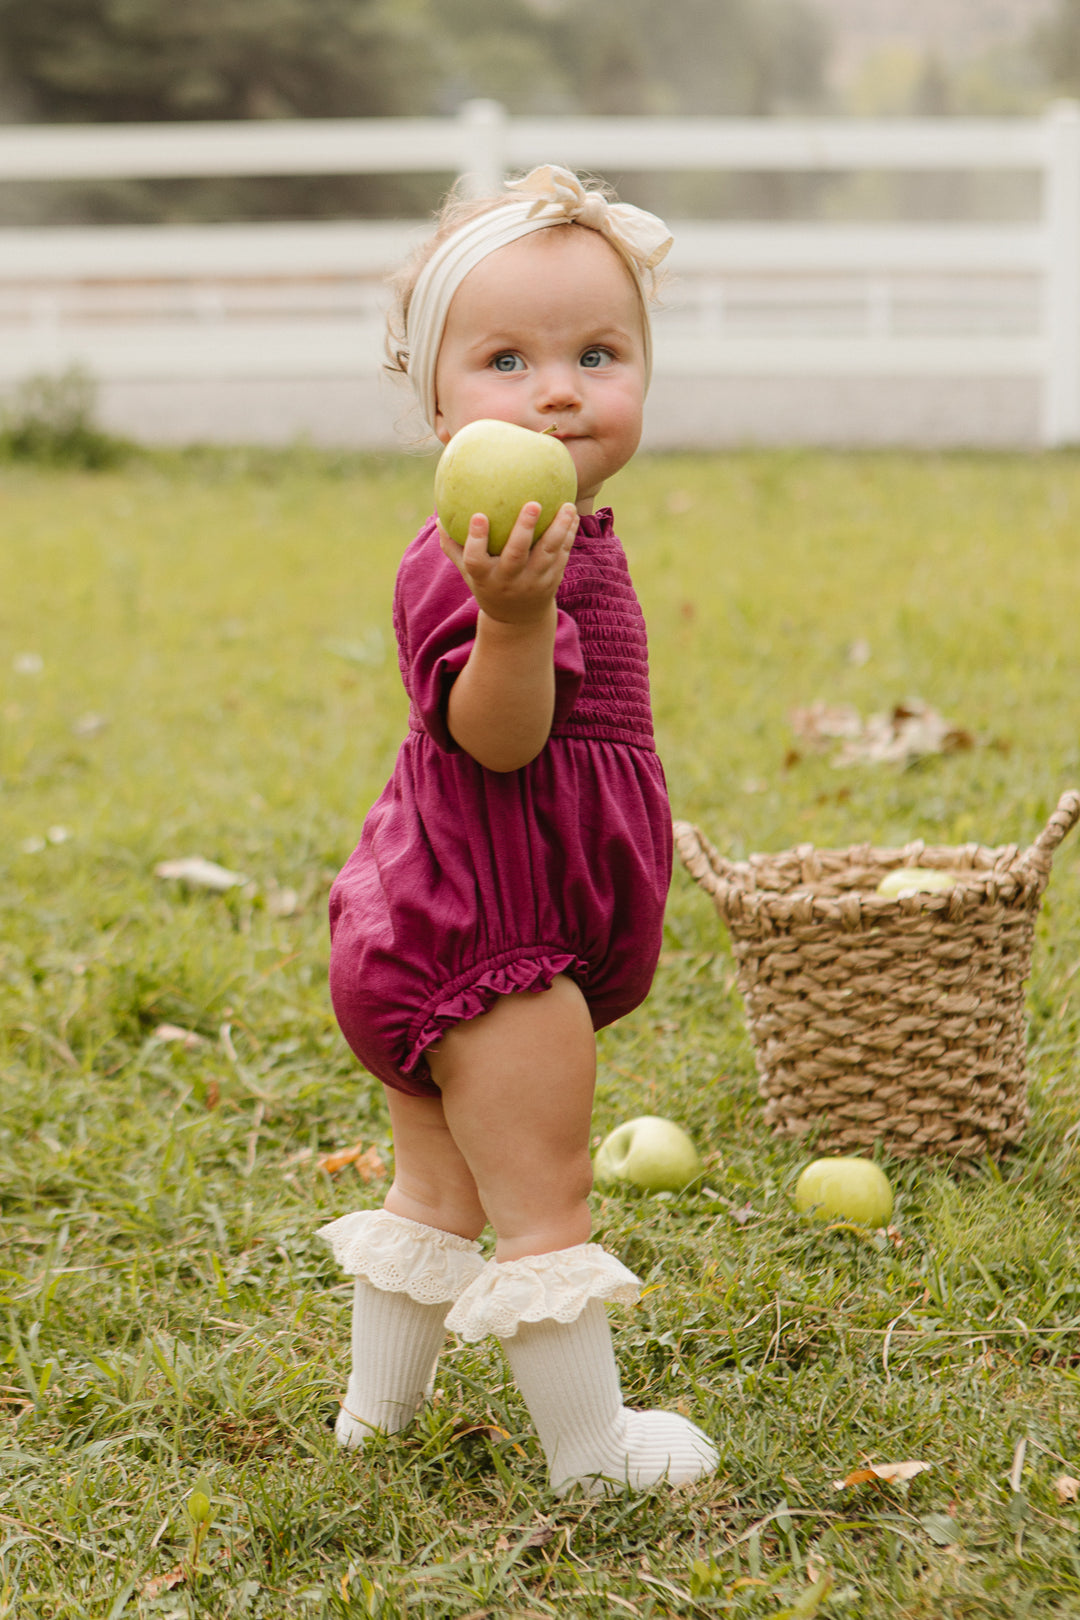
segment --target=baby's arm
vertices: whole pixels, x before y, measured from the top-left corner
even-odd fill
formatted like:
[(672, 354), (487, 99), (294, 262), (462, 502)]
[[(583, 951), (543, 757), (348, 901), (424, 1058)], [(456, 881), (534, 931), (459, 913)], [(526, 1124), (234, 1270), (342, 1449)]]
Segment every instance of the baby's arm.
[(555, 597), (578, 526), (578, 514), (573, 504), (565, 504), (540, 539), (529, 548), (541, 507), (527, 502), (500, 556), (491, 556), (487, 550), (488, 523), (480, 514), (473, 518), (464, 548), (441, 533), (442, 550), (457, 566), (479, 606), (475, 640), (467, 662), (451, 688), (447, 718), (449, 732), (461, 748), (489, 770), (508, 773), (528, 763), (540, 753), (550, 733), (555, 703), (554, 647), (557, 617)]

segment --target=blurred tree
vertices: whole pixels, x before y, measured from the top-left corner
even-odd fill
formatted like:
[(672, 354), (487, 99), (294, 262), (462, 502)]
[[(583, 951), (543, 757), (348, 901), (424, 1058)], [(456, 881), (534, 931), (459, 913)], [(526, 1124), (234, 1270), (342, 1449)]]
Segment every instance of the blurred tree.
[[(571, 2), (561, 6), (555, 27), (560, 62), (582, 110), (597, 113), (662, 113), (718, 117), (807, 110), (823, 101), (826, 35), (818, 15), (794, 0), (666, 0), (662, 8), (653, 0), (592, 0), (587, 7)], [(666, 215), (721, 214), (780, 215), (809, 208), (819, 181), (805, 175), (630, 175), (609, 175), (624, 196)]]
[[(602, 112), (651, 112), (708, 115), (773, 113), (793, 104), (811, 105), (821, 94), (825, 41), (816, 17), (795, 0), (664, 0), (600, 0), (586, 8), (567, 8), (563, 20), (562, 56), (569, 72), (576, 66), (576, 88), (582, 99)], [(624, 68), (631, 59), (636, 70), (630, 76)]]
[[(512, 113), (580, 113), (599, 115), (719, 115), (769, 113), (818, 105), (823, 99), (827, 40), (819, 15), (797, 0), (588, 0), (444, 0), (434, 15), (440, 58), (455, 104), (469, 96), (490, 96), (505, 103)], [(738, 209), (769, 213), (786, 210), (790, 193), (807, 189), (797, 176), (666, 177), (624, 174), (608, 176), (628, 198), (661, 211), (713, 212), (726, 201)]]
[(494, 99), (504, 104), (512, 114), (536, 114), (579, 110), (552, 47), (551, 20), (544, 0), (429, 0), (430, 40), (438, 58), (441, 81), (441, 110), (452, 111), (474, 96)]
[[(0, 0), (0, 56), (34, 118), (59, 122), (112, 122), (384, 115), (433, 109), (440, 73), (429, 38), (427, 0), (66, 0)], [(426, 211), (447, 181), (440, 177), (315, 177), (107, 184), (55, 188), (39, 205), (38, 216), (111, 220), (326, 216)]]
[(924, 56), (921, 72), (911, 97), (910, 111), (917, 116), (947, 116), (954, 112), (954, 92), (952, 78), (945, 63), (934, 52), (927, 52)]
[(1057, 10), (1050, 18), (1035, 29), (1032, 36), (1034, 53), (1042, 65), (1051, 84), (1060, 91), (1075, 95), (1080, 94), (1080, 0), (1057, 0)]
[[(491, 96), (518, 114), (755, 114), (812, 106), (821, 99), (825, 44), (820, 21), (803, 0), (512, 0), (0, 0), (0, 58), (30, 117), (54, 122), (112, 122), (451, 113), (472, 96)], [(52, 192), (67, 214), (109, 219), (243, 217), (428, 211), (445, 182), (445, 174), (425, 177), (372, 177), (135, 183)]]
[(820, 17), (799, 0), (592, 0), (585, 6), (578, 0), (445, 0), (431, 9), (440, 58), (457, 96), (492, 96), (519, 112), (574, 111), (601, 114), (704, 114), (765, 113), (817, 103), (822, 94), (826, 42)]
[(435, 63), (427, 44), (424, 6), (407, 0), (392, 5), (376, 0), (77, 0), (0, 0), (0, 48), (14, 77), (27, 89), (40, 118), (59, 121), (137, 121), (389, 114), (398, 111), (416, 96), (427, 102), (434, 88)]

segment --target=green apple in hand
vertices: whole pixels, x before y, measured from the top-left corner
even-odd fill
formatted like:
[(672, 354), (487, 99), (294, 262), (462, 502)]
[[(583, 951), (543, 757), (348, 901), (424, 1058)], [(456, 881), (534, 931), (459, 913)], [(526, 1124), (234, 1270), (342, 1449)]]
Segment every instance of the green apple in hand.
[(547, 529), (561, 507), (577, 497), (577, 473), (569, 450), (549, 433), (539, 433), (501, 420), (479, 419), (464, 426), (448, 441), (435, 473), (435, 499), (440, 526), (459, 544), (464, 545), (473, 514), (484, 513), (489, 523), (488, 552), (500, 554), (523, 507), (529, 501), (539, 501), (541, 508), (535, 532), (537, 538)]
[(702, 1174), (702, 1162), (692, 1140), (682, 1128), (670, 1121), (656, 1116), (643, 1116), (629, 1121), (613, 1130), (601, 1144), (594, 1161), (595, 1180), (600, 1187), (621, 1183), (629, 1183), (649, 1192), (682, 1190)]
[(933, 893), (947, 893), (955, 887), (956, 878), (943, 870), (913, 867), (893, 869), (883, 877), (877, 887), (876, 894), (895, 899), (901, 892), (910, 891)]
[(795, 1207), (801, 1213), (809, 1213), (820, 1219), (840, 1219), (875, 1228), (888, 1226), (893, 1210), (893, 1192), (887, 1177), (873, 1161), (858, 1157), (835, 1157), (816, 1160), (800, 1173), (794, 1192)]

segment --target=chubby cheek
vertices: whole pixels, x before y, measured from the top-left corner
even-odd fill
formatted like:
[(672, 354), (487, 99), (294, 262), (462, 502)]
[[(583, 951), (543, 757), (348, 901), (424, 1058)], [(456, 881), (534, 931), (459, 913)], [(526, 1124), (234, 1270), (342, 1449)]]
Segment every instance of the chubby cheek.
[(492, 390), (481, 387), (465, 390), (457, 389), (444, 411), (441, 407), (437, 417), (437, 433), (444, 443), (461, 428), (472, 422), (482, 419), (494, 419), (522, 426), (532, 426), (526, 407), (515, 409), (516, 401), (506, 398), (504, 391)]
[(624, 397), (611, 401), (606, 427), (606, 437), (613, 453), (629, 459), (637, 448), (643, 429), (643, 399), (640, 390), (628, 390)]

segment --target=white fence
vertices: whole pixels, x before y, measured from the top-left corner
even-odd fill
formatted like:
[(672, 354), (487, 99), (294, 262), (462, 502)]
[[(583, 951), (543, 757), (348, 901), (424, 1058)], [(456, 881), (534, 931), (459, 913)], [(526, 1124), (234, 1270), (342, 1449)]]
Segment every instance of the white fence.
[[(1080, 440), (1080, 107), (1061, 103), (1041, 119), (860, 121), (615, 118), (516, 119), (486, 101), (469, 104), (456, 119), (0, 128), (0, 182), (215, 175), (442, 172), (469, 174), (480, 186), (539, 161), (556, 161), (583, 172), (766, 170), (1027, 171), (1038, 185), (1039, 209), (1033, 223), (1009, 225), (676, 224), (670, 290), (656, 329), (656, 383), (705, 401), (737, 382), (877, 383), (879, 393), (913, 382), (1025, 389), (1038, 404), (1032, 437), (1049, 446)], [(419, 224), (355, 223), (0, 229), (0, 384), (81, 362), (108, 388), (186, 389), (189, 400), (235, 385), (376, 383), (382, 356), (383, 278), (422, 228)]]

